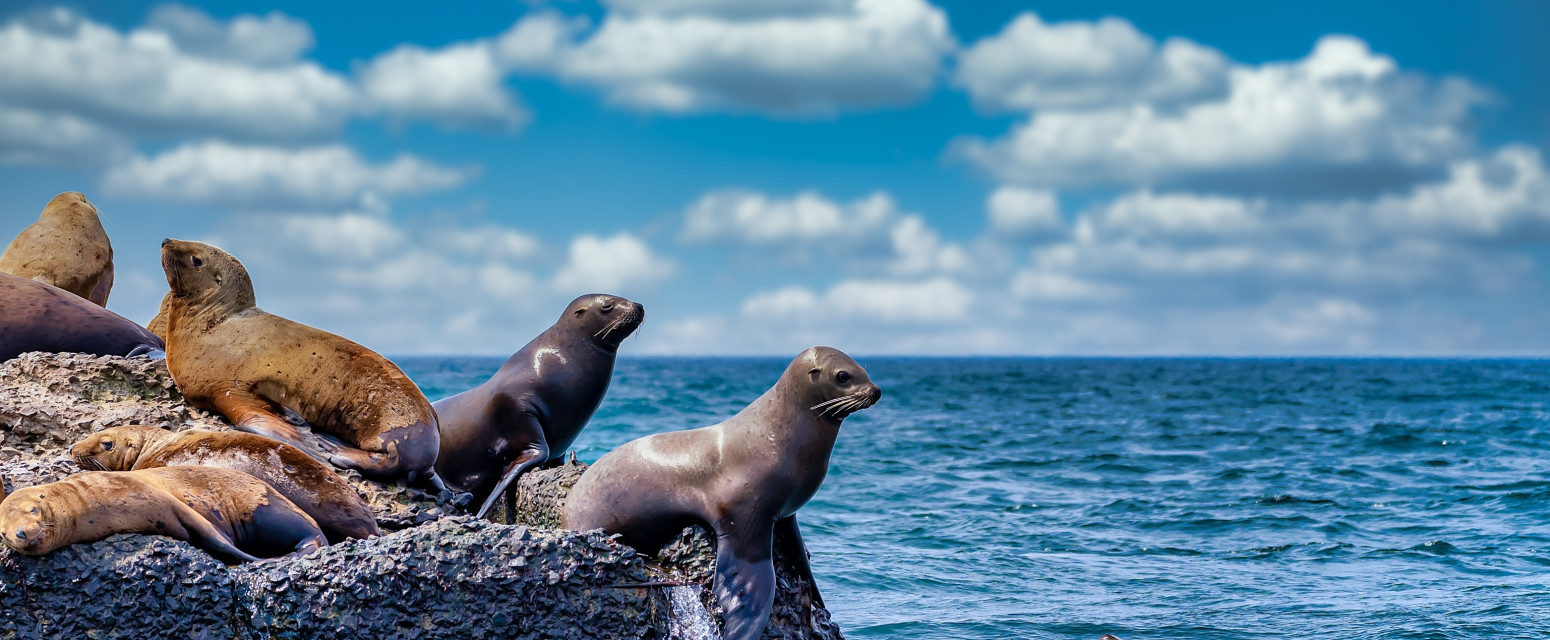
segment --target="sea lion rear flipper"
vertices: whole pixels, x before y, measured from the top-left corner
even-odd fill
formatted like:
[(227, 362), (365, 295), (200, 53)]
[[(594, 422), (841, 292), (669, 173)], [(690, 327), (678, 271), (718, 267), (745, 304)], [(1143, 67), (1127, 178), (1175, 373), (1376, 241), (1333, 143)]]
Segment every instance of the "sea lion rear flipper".
[(825, 606), (812, 573), (808, 552), (802, 539), (798, 525), (794, 515), (777, 520), (774, 526), (773, 545), (792, 568), (809, 586), (812, 603), (819, 607)]
[(202, 515), (187, 505), (173, 498), (175, 511), (189, 538), (189, 542), (224, 561), (252, 562), (260, 559), (238, 549), (228, 538)]
[(723, 640), (757, 640), (767, 624), (773, 603), (776, 579), (770, 550), (771, 530), (768, 526), (743, 528), (739, 526), (737, 531), (718, 531), (714, 594), (723, 614), (725, 624)]
[(514, 438), (526, 435), (529, 441), (517, 458), (507, 465), (500, 479), (476, 514), (477, 518), (484, 518), (501, 496), (507, 496), (506, 513), (506, 524), (514, 524), (515, 494), (513, 484), (521, 474), (547, 460), (550, 454), (550, 449), (545, 439), (542, 427), (535, 415), (525, 412), (518, 415), (516, 428), (512, 430)]

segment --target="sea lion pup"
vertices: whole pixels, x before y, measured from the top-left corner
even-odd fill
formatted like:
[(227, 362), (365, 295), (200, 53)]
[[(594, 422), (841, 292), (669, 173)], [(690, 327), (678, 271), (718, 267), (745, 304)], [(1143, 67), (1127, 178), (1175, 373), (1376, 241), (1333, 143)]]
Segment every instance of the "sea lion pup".
[[(436, 465), (439, 474), (453, 490), (470, 492), (484, 503), (477, 513), (482, 519), (503, 493), (511, 498), (518, 475), (537, 465), (561, 458), (601, 403), (610, 382), (619, 344), (639, 327), (644, 317), (644, 307), (621, 297), (589, 293), (572, 300), (555, 324), (510, 357), (497, 373), (479, 387), (434, 403), (441, 431), (441, 449)], [(508, 503), (508, 521), (513, 515)]]
[(175, 466), (202, 466), (226, 468), (247, 473), (269, 484), (312, 518), (333, 544), (349, 538), (363, 539), (381, 534), (374, 515), (353, 488), (327, 465), (317, 461), (295, 447), (254, 434), (236, 431), (195, 430), (175, 432), (151, 426), (132, 425), (106, 429), (93, 434), (72, 446), (71, 454), (78, 465), (85, 470), (126, 471)]
[(251, 282), (243, 265), (230, 254), (207, 244), (166, 239), (162, 246), (162, 262), (173, 296), (168, 309), (168, 368), (181, 393), (194, 406), (220, 412), (238, 428), (306, 449), (301, 433), (283, 415), (289, 408), (321, 435), (327, 461), (378, 479), (404, 479), (444, 489), (434, 470), (439, 444), (436, 414), (418, 387), (393, 362), (343, 337), (264, 312), (256, 306)]
[(875, 404), (882, 394), (861, 366), (838, 349), (815, 346), (801, 353), (787, 368), (777, 383), (742, 411), (722, 423), (698, 429), (657, 434), (634, 440), (603, 456), (582, 475), (567, 498), (562, 517), (564, 528), (621, 534), (623, 542), (646, 554), (655, 554), (689, 525), (700, 525), (715, 533), (717, 552), (714, 593), (726, 617), (725, 640), (753, 640), (762, 634), (772, 605), (776, 579), (772, 559), (772, 544), (779, 544), (782, 554), (813, 587), (814, 601), (820, 604), (794, 514), (816, 491), (825, 477), (831, 452), (844, 417)]
[(129, 356), (148, 355), (159, 357), (164, 349), (163, 341), (141, 326), (85, 299), (54, 286), (6, 273), (0, 273), (0, 362), (29, 351), (86, 353), (96, 355)]
[(0, 271), (54, 285), (103, 307), (106, 303), (114, 280), (113, 253), (109, 239), (100, 222), (97, 209), (80, 192), (64, 192), (52, 199), (44, 209), (39, 219), (20, 233), (0, 255)]
[(245, 562), (297, 552), (308, 553), (328, 544), (315, 522), (277, 491), (256, 478), (234, 470), (208, 467), (181, 466), (123, 472), (88, 472), (70, 476), (61, 481), (18, 490), (0, 504), (0, 540), (21, 554), (42, 555), (77, 542), (91, 542), (120, 532), (163, 535), (190, 542), (224, 561)]

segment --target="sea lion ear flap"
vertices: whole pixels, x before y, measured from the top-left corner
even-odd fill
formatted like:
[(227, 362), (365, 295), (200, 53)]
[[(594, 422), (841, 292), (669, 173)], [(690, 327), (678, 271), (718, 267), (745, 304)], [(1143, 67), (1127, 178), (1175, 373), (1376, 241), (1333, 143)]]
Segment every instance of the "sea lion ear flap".
[(814, 368), (809, 371), (810, 378), (813, 383), (819, 382), (821, 375), (821, 368)]

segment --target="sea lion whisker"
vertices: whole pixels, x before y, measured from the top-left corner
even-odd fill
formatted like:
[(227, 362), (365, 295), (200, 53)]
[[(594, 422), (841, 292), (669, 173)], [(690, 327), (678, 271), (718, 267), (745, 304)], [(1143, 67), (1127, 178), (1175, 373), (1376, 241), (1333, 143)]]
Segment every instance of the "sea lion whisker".
[(841, 396), (818, 404), (811, 407), (810, 406), (810, 410), (818, 410), (818, 409), (841, 401), (847, 398), (849, 396)]

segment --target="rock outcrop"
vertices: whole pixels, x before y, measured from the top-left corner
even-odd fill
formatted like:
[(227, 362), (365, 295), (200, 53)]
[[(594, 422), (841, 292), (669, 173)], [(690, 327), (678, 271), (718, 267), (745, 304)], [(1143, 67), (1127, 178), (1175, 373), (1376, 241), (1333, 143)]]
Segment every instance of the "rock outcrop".
[[(651, 559), (601, 533), (559, 530), (559, 510), (585, 465), (572, 463), (530, 472), (520, 480), (515, 525), (493, 524), (462, 515), (460, 496), (374, 482), (341, 471), (374, 510), (386, 535), (326, 547), (318, 552), (228, 567), (188, 543), (157, 536), (117, 535), (94, 543), (74, 545), (42, 557), (22, 556), (0, 546), (0, 640), (43, 638), (286, 638), (686, 638), (720, 626), (708, 593), (715, 558), (712, 542), (698, 529), (685, 530), (681, 540)], [(0, 474), (9, 490), (57, 480), (80, 471), (68, 457), (69, 446), (90, 432), (126, 423), (175, 428), (231, 429), (223, 418), (191, 407), (177, 391), (162, 361), (68, 354), (27, 354), (0, 364)], [(808, 587), (777, 558), (779, 590), (765, 638), (827, 640), (841, 638), (825, 609), (810, 602)]]

